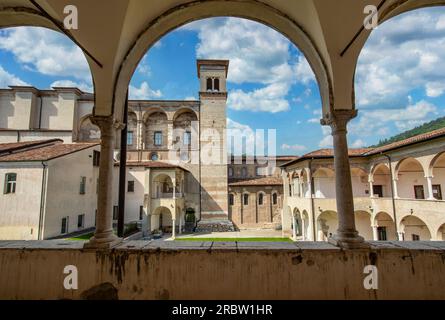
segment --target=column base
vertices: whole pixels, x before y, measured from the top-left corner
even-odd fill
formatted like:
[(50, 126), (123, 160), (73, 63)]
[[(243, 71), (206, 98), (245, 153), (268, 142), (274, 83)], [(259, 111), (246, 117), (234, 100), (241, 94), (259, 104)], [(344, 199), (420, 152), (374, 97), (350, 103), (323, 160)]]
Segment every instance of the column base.
[(116, 246), (122, 243), (124, 239), (118, 237), (113, 234), (109, 235), (111, 236), (96, 238), (98, 237), (94, 236), (88, 242), (84, 244), (84, 249), (111, 249)]
[(363, 237), (359, 236), (357, 231), (353, 231), (355, 232), (345, 232), (339, 233), (328, 239), (329, 243), (341, 248), (348, 249), (353, 249), (368, 248), (371, 246), (367, 243), (366, 243)]

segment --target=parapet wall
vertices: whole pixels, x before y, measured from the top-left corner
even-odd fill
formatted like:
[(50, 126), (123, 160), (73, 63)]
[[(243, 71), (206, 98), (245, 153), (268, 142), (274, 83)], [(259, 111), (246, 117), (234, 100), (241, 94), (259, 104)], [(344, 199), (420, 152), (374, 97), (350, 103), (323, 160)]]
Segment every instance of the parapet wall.
[[(270, 300), (279, 299), (445, 299), (445, 242), (372, 242), (370, 249), (352, 250), (342, 250), (326, 243), (303, 242), (295, 243), (234, 243), (129, 241), (110, 251), (82, 250), (83, 242), (53, 241), (5, 241), (0, 243), (0, 299), (90, 299), (94, 298), (145, 299), (266, 299)], [(376, 265), (378, 272), (378, 290), (367, 290), (364, 286), (364, 268), (368, 265)], [(66, 266), (76, 266), (78, 273), (78, 290), (65, 290), (64, 283)]]

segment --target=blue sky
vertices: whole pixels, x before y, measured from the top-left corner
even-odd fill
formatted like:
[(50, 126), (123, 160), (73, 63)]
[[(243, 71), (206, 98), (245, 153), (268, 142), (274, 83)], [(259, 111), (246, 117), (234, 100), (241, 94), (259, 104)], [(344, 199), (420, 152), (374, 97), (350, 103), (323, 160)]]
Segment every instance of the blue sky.
[[(229, 72), (228, 127), (240, 129), (252, 140), (256, 129), (277, 129), (277, 154), (303, 154), (312, 150), (333, 146), (329, 128), (319, 126), (321, 105), (318, 87), (313, 74), (306, 60), (295, 46), (277, 32), (263, 25), (242, 19), (228, 18), (213, 18), (192, 23), (164, 36), (144, 57), (131, 82), (130, 91), (131, 97), (137, 99), (173, 99), (178, 100), (198, 98), (198, 82), (196, 72), (196, 58), (229, 59), (231, 63)], [(359, 117), (353, 120), (349, 127), (349, 142), (351, 147), (364, 147), (375, 143), (384, 138), (445, 115), (445, 9), (431, 8), (405, 14), (381, 25), (371, 35), (360, 57), (356, 77), (356, 92)], [(0, 87), (11, 85), (31, 85), (43, 89), (53, 86), (76, 86), (86, 91), (92, 91), (91, 78), (86, 61), (79, 49), (62, 35), (52, 31), (36, 28), (13, 28), (0, 31)]]

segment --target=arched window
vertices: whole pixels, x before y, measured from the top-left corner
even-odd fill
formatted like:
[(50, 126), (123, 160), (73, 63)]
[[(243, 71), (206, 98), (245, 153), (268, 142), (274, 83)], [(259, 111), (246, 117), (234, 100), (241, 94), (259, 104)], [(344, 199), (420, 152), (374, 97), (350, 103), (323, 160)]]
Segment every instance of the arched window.
[(277, 205), (278, 201), (278, 198), (277, 193), (274, 193), (272, 197), (273, 201), (272, 199), (273, 203), (273, 205)]
[(258, 196), (258, 205), (260, 205), (260, 206), (264, 204), (264, 197), (263, 193), (260, 193)]
[(209, 92), (213, 91), (213, 83), (212, 78), (207, 78), (206, 87), (207, 92), (211, 91)]
[(249, 194), (244, 194), (243, 197), (243, 204), (246, 206), (250, 205), (249, 204)]
[(214, 89), (213, 91), (219, 92), (220, 90), (220, 82), (219, 78), (215, 78), (214, 81), (214, 86), (213, 90)]

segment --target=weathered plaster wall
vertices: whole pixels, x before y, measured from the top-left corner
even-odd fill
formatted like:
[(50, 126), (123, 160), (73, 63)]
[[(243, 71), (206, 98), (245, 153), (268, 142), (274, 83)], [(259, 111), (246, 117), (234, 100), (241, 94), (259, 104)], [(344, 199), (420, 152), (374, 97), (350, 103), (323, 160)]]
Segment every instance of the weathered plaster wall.
[[(344, 251), (325, 243), (223, 243), (149, 242), (135, 241), (127, 242), (112, 251), (88, 251), (82, 249), (82, 242), (0, 242), (0, 299), (75, 299), (86, 298), (86, 291), (96, 286), (109, 289), (102, 297), (112, 297), (117, 294), (119, 299), (339, 299), (445, 299), (445, 242), (400, 243), (373, 243), (370, 249)], [(78, 270), (79, 289), (70, 291), (65, 290), (63, 284), (65, 275), (63, 271), (66, 265), (75, 265)], [(375, 265), (378, 269), (378, 290), (365, 290), (363, 283), (365, 278), (364, 269), (366, 265)]]

